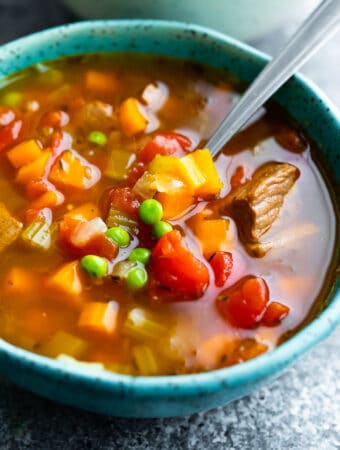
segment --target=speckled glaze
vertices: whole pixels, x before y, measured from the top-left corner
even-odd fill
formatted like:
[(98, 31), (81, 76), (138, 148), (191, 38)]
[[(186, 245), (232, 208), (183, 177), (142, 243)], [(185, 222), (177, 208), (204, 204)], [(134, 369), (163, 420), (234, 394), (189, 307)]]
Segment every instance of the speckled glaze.
[[(310, 324), (288, 341), (275, 350), (243, 364), (210, 372), (192, 375), (157, 377), (134, 377), (106, 372), (90, 373), (63, 367), (59, 362), (19, 349), (0, 339), (0, 373), (9, 380), (33, 392), (57, 401), (100, 413), (129, 417), (160, 417), (185, 415), (219, 406), (248, 394), (262, 384), (273, 378), (306, 351), (329, 334), (340, 321), (340, 282), (339, 277), (330, 299), (323, 312)], [(105, 21), (85, 22), (64, 26), (41, 32), (13, 42), (0, 48), (0, 82), (1, 77), (41, 61), (67, 55), (101, 51), (127, 51), (170, 55), (188, 58), (230, 71), (243, 81), (250, 82), (269, 59), (255, 50), (221, 34), (197, 26), (172, 22), (146, 21), (131, 21)], [(317, 88), (300, 76), (295, 76), (276, 95), (277, 101), (286, 108), (305, 130), (319, 145), (334, 171), (335, 175), (340, 182), (340, 122), (339, 113)]]

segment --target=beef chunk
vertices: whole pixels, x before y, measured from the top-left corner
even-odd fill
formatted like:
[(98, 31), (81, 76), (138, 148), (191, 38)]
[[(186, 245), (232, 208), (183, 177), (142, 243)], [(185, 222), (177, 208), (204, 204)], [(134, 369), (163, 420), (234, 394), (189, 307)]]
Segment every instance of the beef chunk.
[(0, 202), (0, 251), (2, 251), (16, 240), (19, 236), (22, 228), (22, 224), (13, 217), (8, 211), (4, 204)]
[(270, 228), (279, 215), (285, 196), (293, 186), (299, 175), (299, 170), (293, 165), (287, 163), (269, 162), (255, 171), (251, 179), (241, 186), (231, 191), (229, 195), (219, 203), (219, 211), (223, 214), (229, 214), (236, 222), (240, 238), (243, 242), (248, 253), (256, 257), (262, 257), (271, 248), (271, 244), (260, 242), (260, 239)]

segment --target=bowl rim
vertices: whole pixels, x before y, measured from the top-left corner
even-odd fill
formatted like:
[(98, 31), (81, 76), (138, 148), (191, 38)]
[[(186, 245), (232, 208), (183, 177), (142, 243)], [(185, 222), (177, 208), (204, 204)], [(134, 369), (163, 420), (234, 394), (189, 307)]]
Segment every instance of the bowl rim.
[[(254, 383), (259, 380), (273, 375), (295, 360), (317, 343), (328, 336), (340, 322), (340, 277), (338, 277), (328, 298), (330, 301), (320, 314), (288, 340), (273, 350), (249, 361), (229, 367), (195, 374), (163, 376), (134, 376), (114, 373), (107, 371), (89, 371), (76, 367), (66, 367), (56, 360), (17, 347), (0, 338), (0, 357), (10, 359), (13, 364), (25, 369), (31, 368), (33, 372), (44, 372), (44, 376), (54, 379), (68, 378), (75, 382), (90, 385), (96, 384), (96, 389), (108, 391), (126, 390), (135, 396), (157, 397), (161, 394), (171, 397), (181, 395), (188, 396), (197, 393), (203, 394), (215, 392), (224, 387), (235, 387), (245, 384)], [(0, 46), (0, 54), (14, 52), (18, 44), (26, 47), (32, 44), (56, 37), (60, 38), (60, 31), (67, 30), (74, 33), (87, 31), (91, 29), (102, 30), (108, 28), (120, 28), (147, 26), (156, 29), (170, 29), (181, 32), (193, 31), (200, 35), (206, 35), (214, 41), (234, 47), (240, 52), (250, 55), (263, 64), (271, 58), (262, 52), (229, 36), (202, 26), (182, 22), (159, 20), (125, 19), (123, 20), (89, 20), (59, 26), (40, 31), (4, 44)], [(299, 74), (294, 76), (294, 81), (322, 102), (323, 106), (327, 108), (329, 115), (340, 128), (340, 116), (338, 110), (313, 82)], [(0, 78), (6, 75), (0, 73)], [(47, 59), (41, 58), (42, 62)]]

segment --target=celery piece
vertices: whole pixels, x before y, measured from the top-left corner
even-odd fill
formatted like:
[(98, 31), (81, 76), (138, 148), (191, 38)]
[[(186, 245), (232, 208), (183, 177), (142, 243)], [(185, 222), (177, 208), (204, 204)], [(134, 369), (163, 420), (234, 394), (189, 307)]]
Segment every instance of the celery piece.
[(94, 363), (79, 361), (74, 358), (71, 357), (64, 354), (61, 354), (55, 359), (64, 365), (65, 367), (69, 367), (69, 368), (82, 370), (89, 371), (100, 371), (105, 370), (104, 364), (100, 363)]
[(136, 235), (138, 232), (138, 222), (123, 213), (119, 210), (112, 206), (111, 206), (106, 220), (106, 224), (108, 228), (117, 227), (121, 227), (131, 235)]
[(110, 155), (108, 159), (108, 163), (104, 173), (108, 177), (118, 181), (124, 180), (127, 176), (128, 169), (131, 167), (136, 158), (135, 154), (125, 150), (112, 150)]
[(132, 352), (135, 363), (139, 371), (143, 375), (153, 375), (157, 373), (159, 369), (155, 355), (151, 348), (145, 345), (138, 345), (133, 348)]
[(118, 262), (115, 266), (114, 266), (112, 271), (111, 274), (113, 281), (121, 281), (125, 280), (130, 270), (131, 270), (137, 266), (137, 263), (132, 261), (126, 260)]
[(46, 222), (39, 220), (35, 220), (22, 232), (21, 236), (24, 242), (33, 247), (45, 250), (49, 249), (51, 245), (51, 233), (50, 226)]
[(123, 333), (130, 336), (139, 339), (147, 339), (156, 340), (166, 333), (167, 329), (164, 325), (161, 325), (155, 316), (141, 308), (134, 308), (129, 311), (126, 320), (123, 326)]
[(46, 356), (54, 358), (63, 353), (67, 353), (68, 356), (77, 357), (81, 356), (85, 351), (88, 344), (82, 339), (67, 332), (63, 331), (58, 331), (47, 341), (40, 346), (39, 352)]

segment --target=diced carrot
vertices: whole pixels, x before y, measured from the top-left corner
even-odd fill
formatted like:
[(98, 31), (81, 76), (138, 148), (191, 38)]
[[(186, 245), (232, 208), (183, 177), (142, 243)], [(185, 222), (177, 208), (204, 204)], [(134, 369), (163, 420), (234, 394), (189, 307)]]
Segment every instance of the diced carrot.
[(90, 188), (99, 181), (101, 174), (99, 169), (95, 165), (91, 164), (75, 152), (68, 150), (66, 150), (59, 156), (52, 167), (49, 176), (49, 180), (58, 185), (66, 187), (82, 189), (88, 189)]
[(78, 327), (83, 331), (99, 337), (112, 336), (117, 332), (118, 316), (119, 304), (111, 300), (109, 303), (93, 302), (84, 304), (78, 323)]
[(56, 128), (66, 126), (69, 122), (69, 116), (65, 111), (59, 110), (57, 111), (52, 111), (45, 114), (43, 116), (40, 122), (40, 126), (45, 127), (49, 127)]
[(39, 286), (39, 277), (34, 271), (27, 269), (19, 267), (12, 267), (7, 273), (3, 281), (3, 284), (5, 292), (10, 295), (27, 295), (32, 293), (36, 291)]
[(254, 339), (245, 339), (241, 341), (238, 349), (235, 352), (235, 359), (234, 363), (238, 363), (242, 361), (246, 361), (261, 355), (262, 353), (266, 352), (268, 348), (265, 344), (258, 342)]
[(51, 155), (50, 151), (44, 151), (40, 157), (34, 161), (20, 168), (18, 171), (15, 179), (19, 183), (25, 184), (31, 181), (31, 180), (41, 178), (43, 175), (48, 161)]
[(26, 165), (31, 163), (39, 158), (42, 154), (42, 150), (36, 140), (32, 139), (23, 142), (17, 145), (7, 152), (7, 156), (11, 163), (15, 168), (20, 168)]
[(80, 206), (73, 209), (64, 215), (64, 217), (79, 220), (89, 221), (95, 218), (100, 216), (100, 213), (98, 208), (96, 204), (90, 202), (83, 204)]
[(118, 85), (118, 81), (110, 74), (93, 70), (88, 70), (85, 76), (85, 85), (88, 90), (95, 91), (101, 93), (112, 93), (117, 89)]
[(64, 202), (64, 195), (60, 192), (56, 190), (52, 190), (46, 192), (39, 197), (30, 204), (30, 208), (33, 209), (53, 208), (60, 205)]
[(156, 194), (155, 198), (162, 204), (163, 208), (163, 218), (170, 219), (181, 215), (185, 213), (192, 204), (193, 204), (194, 200), (193, 196), (188, 192), (180, 190), (171, 194), (164, 192)]
[(210, 338), (202, 343), (199, 347), (197, 353), (197, 359), (199, 364), (203, 369), (207, 370), (211, 370), (218, 367), (222, 365), (226, 365), (230, 364), (232, 355), (236, 347), (236, 341), (232, 339), (224, 334), (219, 334)]
[(81, 295), (83, 288), (79, 267), (78, 261), (72, 261), (74, 262), (67, 263), (60, 268), (52, 275), (46, 280), (46, 288), (51, 291), (57, 294), (56, 299), (61, 302), (71, 307), (79, 307), (82, 301)]
[(204, 256), (208, 258), (214, 253), (218, 251), (225, 251), (230, 250), (231, 244), (231, 237), (229, 229), (229, 220), (223, 219), (219, 219), (205, 220), (201, 218), (195, 220), (195, 219), (191, 222), (194, 233), (201, 245)]
[(128, 136), (132, 136), (139, 133), (143, 132), (147, 126), (148, 120), (143, 114), (141, 110), (141, 106), (137, 99), (130, 97), (123, 101), (119, 109), (119, 119), (120, 125), (124, 133)]
[[(223, 184), (220, 179), (213, 160), (210, 151), (207, 149), (200, 150), (196, 150), (189, 155), (194, 161), (203, 174), (206, 180), (204, 184), (197, 189), (196, 194), (201, 196), (210, 195), (214, 195), (220, 192), (223, 186)], [(187, 158), (187, 157), (187, 156), (181, 159)]]

